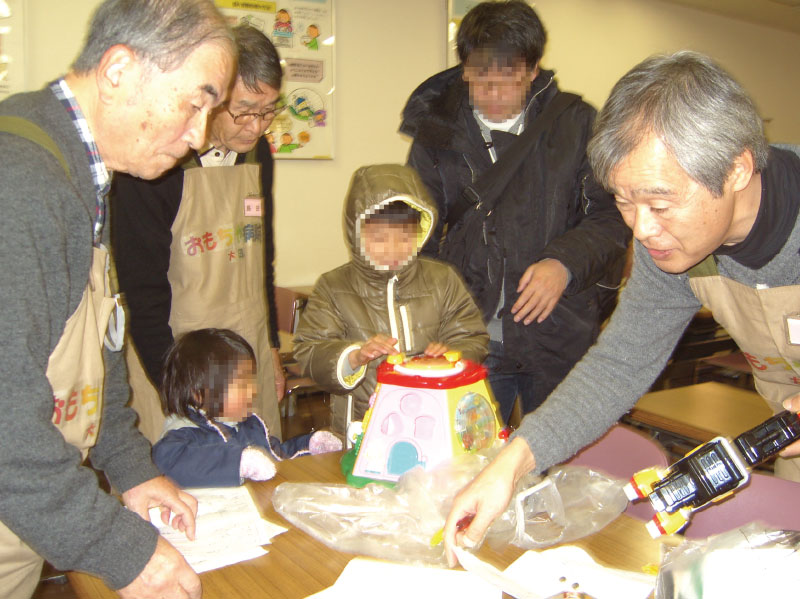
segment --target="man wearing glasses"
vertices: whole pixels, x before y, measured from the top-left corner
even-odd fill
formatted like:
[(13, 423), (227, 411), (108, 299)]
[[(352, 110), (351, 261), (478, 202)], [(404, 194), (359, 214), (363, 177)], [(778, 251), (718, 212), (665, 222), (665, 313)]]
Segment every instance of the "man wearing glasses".
[(227, 102), (210, 116), (206, 146), (186, 157), (183, 163), (154, 182), (123, 175), (115, 179), (111, 214), (112, 240), (121, 290), (127, 299), (130, 336), (136, 351), (127, 345), (130, 380), (133, 391), (132, 405), (140, 417), (140, 430), (154, 443), (162, 434), (163, 420), (158, 393), (164, 356), (176, 336), (187, 331), (207, 327), (228, 328), (242, 335), (254, 348), (258, 361), (259, 395), (253, 410), (264, 419), (272, 435), (281, 437), (278, 403), (283, 395), (285, 382), (278, 353), (278, 338), (274, 304), (272, 204), (273, 158), (264, 135), (276, 114), (282, 75), (278, 54), (267, 36), (245, 23), (233, 29), (239, 52), (238, 73)]

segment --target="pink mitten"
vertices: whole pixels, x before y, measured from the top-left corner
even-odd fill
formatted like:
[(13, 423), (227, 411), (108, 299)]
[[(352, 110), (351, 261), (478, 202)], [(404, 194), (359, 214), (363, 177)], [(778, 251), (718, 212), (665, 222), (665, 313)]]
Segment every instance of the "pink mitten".
[(259, 447), (251, 446), (243, 450), (240, 462), (240, 477), (243, 479), (248, 479), (256, 481), (262, 481), (270, 479), (276, 474), (276, 468), (274, 464), (267, 455), (265, 450)]
[(309, 444), (309, 450), (312, 455), (320, 454), (337, 451), (341, 451), (343, 446), (341, 439), (332, 433), (327, 431), (317, 431), (312, 434)]

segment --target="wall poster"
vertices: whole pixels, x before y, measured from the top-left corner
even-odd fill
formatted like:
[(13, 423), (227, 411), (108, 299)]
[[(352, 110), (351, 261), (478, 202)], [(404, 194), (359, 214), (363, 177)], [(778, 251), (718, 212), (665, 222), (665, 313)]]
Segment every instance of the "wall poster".
[(284, 71), (282, 91), (278, 106), (285, 106), (284, 110), (275, 118), (267, 134), (275, 159), (333, 159), (333, 132), (332, 121), (334, 82), (334, 51), (333, 0), (215, 0), (216, 4), (233, 26), (245, 20), (270, 38), (278, 51)]
[(25, 87), (24, 74), (24, 0), (0, 0), (0, 101), (14, 93), (24, 91)]

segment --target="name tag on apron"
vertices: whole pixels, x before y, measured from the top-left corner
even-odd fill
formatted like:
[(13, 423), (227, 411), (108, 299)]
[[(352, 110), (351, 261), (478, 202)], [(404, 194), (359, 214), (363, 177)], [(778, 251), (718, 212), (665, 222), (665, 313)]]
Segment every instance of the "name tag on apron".
[(244, 199), (244, 217), (262, 217), (262, 197), (248, 197)]
[(792, 345), (800, 345), (800, 314), (795, 314), (787, 315), (785, 318), (788, 343)]

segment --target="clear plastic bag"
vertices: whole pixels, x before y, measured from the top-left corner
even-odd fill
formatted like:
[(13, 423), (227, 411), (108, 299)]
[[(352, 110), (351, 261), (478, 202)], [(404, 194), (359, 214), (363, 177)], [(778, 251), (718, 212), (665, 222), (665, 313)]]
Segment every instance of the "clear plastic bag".
[[(431, 547), (431, 539), (442, 527), (456, 493), (479, 473), (495, 452), (461, 456), (431, 471), (416, 468), (403, 475), (394, 489), (372, 484), (359, 489), (344, 485), (331, 485), (312, 483), (283, 483), (274, 491), (273, 502), (276, 511), (297, 527), (331, 547), (341, 551), (397, 561), (442, 565), (446, 563), (442, 544)], [(525, 476), (516, 490), (523, 491), (489, 530), (487, 537), (493, 546), (513, 543), (525, 548), (540, 548), (582, 537), (597, 531), (619, 515), (628, 504), (621, 489), (624, 484), (583, 467), (568, 466), (551, 470), (547, 478)]]
[(738, 529), (710, 537), (702, 541), (686, 541), (669, 551), (663, 559), (656, 582), (655, 599), (728, 599), (732, 597), (786, 597), (797, 596), (800, 583), (800, 532), (775, 530), (756, 522)]
[(577, 466), (560, 466), (551, 469), (546, 477), (537, 484), (534, 477), (522, 480), (510, 507), (490, 528), (486, 538), (495, 548), (509, 542), (525, 549), (539, 549), (581, 538), (602, 529), (621, 514), (627, 507), (628, 501), (623, 492), (624, 481), (616, 480), (585, 467)]

